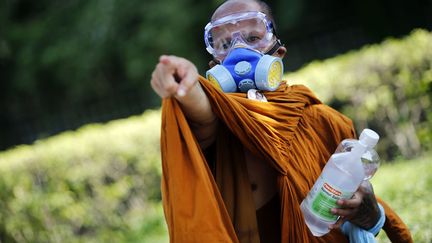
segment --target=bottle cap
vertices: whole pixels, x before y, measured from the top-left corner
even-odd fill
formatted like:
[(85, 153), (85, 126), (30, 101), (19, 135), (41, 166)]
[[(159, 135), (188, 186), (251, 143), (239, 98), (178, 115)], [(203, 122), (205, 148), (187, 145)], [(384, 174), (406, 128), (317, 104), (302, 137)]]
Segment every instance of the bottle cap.
[(370, 129), (364, 129), (360, 135), (359, 139), (360, 143), (367, 146), (368, 148), (372, 148), (377, 144), (379, 139), (379, 135), (374, 131)]

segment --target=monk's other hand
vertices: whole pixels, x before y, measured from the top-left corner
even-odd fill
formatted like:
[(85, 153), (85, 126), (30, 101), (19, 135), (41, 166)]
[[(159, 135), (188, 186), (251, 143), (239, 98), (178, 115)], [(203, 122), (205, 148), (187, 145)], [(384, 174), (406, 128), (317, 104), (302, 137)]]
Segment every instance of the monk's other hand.
[(159, 58), (159, 62), (156, 66), (152, 74), (151, 85), (155, 92), (162, 98), (167, 98), (172, 96), (179, 97), (183, 97), (187, 95), (193, 87), (197, 84), (198, 76), (198, 72), (196, 66), (192, 63), (186, 59), (175, 56), (171, 56), (163, 55)]
[(369, 181), (364, 181), (360, 186), (351, 199), (341, 199), (336, 202), (340, 208), (335, 208), (331, 209), (331, 212), (336, 215), (340, 216), (339, 220), (334, 224), (330, 226), (331, 229), (340, 227), (347, 220), (356, 225), (360, 227), (365, 229), (369, 229), (373, 227), (378, 221), (380, 216), (380, 211), (374, 193), (372, 185)]

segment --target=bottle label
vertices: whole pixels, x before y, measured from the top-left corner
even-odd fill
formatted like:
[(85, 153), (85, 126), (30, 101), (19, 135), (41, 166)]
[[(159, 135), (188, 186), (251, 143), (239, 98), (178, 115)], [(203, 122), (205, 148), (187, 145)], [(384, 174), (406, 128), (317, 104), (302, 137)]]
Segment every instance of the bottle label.
[(317, 216), (325, 220), (335, 222), (338, 218), (338, 216), (331, 213), (331, 208), (340, 208), (336, 203), (338, 199), (345, 198), (350, 198), (352, 195), (352, 193), (343, 192), (338, 188), (328, 183), (324, 180), (322, 176), (320, 176), (317, 181), (310, 193), (311, 193), (311, 197), (312, 201), (311, 206), (311, 211)]

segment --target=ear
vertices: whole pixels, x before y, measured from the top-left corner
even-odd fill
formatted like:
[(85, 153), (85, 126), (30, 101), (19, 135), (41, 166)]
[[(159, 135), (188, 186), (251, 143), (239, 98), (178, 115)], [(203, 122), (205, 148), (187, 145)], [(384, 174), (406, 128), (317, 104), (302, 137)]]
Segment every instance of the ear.
[(280, 46), (274, 54), (274, 56), (280, 57), (282, 59), (285, 55), (287, 51), (286, 47), (282, 45), (283, 46)]

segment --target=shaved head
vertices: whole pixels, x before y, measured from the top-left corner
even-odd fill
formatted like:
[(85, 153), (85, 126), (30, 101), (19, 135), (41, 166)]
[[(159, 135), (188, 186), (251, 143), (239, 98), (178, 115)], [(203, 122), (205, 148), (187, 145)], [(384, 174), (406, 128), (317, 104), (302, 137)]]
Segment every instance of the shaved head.
[(211, 21), (213, 21), (222, 17), (232, 14), (240, 12), (255, 11), (263, 12), (272, 22), (274, 27), (275, 27), (274, 19), (270, 8), (265, 2), (258, 0), (227, 0), (216, 9), (211, 19)]
[[(276, 33), (276, 27), (274, 19), (269, 6), (264, 2), (260, 0), (227, 0), (218, 7), (213, 14), (211, 18), (211, 23), (226, 16), (239, 13), (250, 12), (261, 12), (265, 14), (267, 19), (271, 21), (271, 27), (273, 35), (274, 44), (270, 44), (267, 49), (263, 50), (264, 53), (283, 58), (286, 52), (286, 48), (282, 45)], [(209, 62), (210, 68), (220, 61), (215, 59)]]

